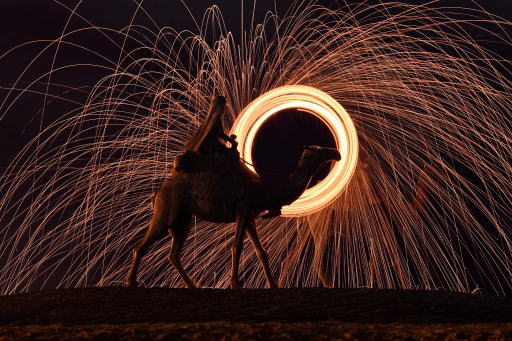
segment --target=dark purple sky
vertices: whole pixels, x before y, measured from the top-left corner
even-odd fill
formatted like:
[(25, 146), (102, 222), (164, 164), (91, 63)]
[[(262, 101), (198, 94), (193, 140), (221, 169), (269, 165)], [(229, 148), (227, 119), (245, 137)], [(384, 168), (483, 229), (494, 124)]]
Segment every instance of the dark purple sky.
[[(9, 49), (23, 42), (40, 39), (52, 40), (58, 37), (62, 31), (69, 16), (69, 12), (51, 0), (0, 0), (0, 56)], [(41, 107), (42, 101), (40, 97), (29, 96), (15, 106), (0, 123), (0, 176), (3, 169), (30, 138), (36, 134), (39, 128), (39, 117), (31, 120)], [(135, 8), (133, 0), (84, 0), (79, 12), (95, 25), (119, 28), (128, 25)], [(194, 23), (190, 15), (179, 0), (144, 0), (144, 7), (155, 19), (159, 27), (169, 26), (179, 30), (188, 29), (195, 31)], [(240, 31), (241, 0), (182, 0), (192, 5), (190, 9), (195, 17), (200, 20), (205, 9), (214, 4), (221, 8), (228, 27), (237, 36)], [(26, 48), (8, 57), (0, 59), (0, 87), (9, 87), (26, 65), (44, 45), (42, 44)], [(478, 0), (485, 9), (512, 21), (512, 0)], [(74, 86), (84, 84), (93, 84), (98, 78), (98, 74), (84, 73), (75, 73), (72, 78), (58, 80)], [(116, 55), (96, 34), (88, 38), (87, 45), (91, 46), (107, 55)], [(58, 64), (63, 65), (81, 62), (84, 57), (75, 52), (59, 54)], [(274, 9), (274, 1), (264, 0), (257, 0), (257, 17), (255, 21), (259, 22), (266, 11)], [(44, 59), (35, 65), (27, 78), (30, 79), (49, 69), (51, 58)], [(282, 0), (275, 0), (279, 14), (283, 14), (292, 1)], [(470, 0), (445, 0), (441, 3), (452, 6), (462, 5), (471, 6)], [(60, 106), (45, 113), (45, 120), (51, 121), (52, 117), (66, 111)], [(511, 59), (512, 55), (512, 48), (497, 50), (503, 57)], [(246, 0), (245, 13), (248, 19), (252, 10), (252, 1)], [(330, 0), (319, 0), (328, 7), (335, 7), (336, 1)], [(72, 7), (79, 0), (58, 0)], [(300, 152), (302, 134), (295, 140), (298, 152)], [(408, 3), (425, 3), (425, 0), (402, 0)], [(78, 27), (79, 20), (75, 18), (70, 27)], [(4, 99), (5, 91), (0, 89), (0, 102)], [(347, 0), (338, 2), (360, 3), (361, 1)], [(281, 144), (285, 146), (285, 142), (295, 142), (288, 139)], [(263, 140), (261, 148), (267, 148)], [(278, 150), (275, 155), (283, 155)]]
[[(54, 39), (60, 35), (70, 13), (52, 0), (1, 0), (0, 5), (0, 54), (25, 41), (41, 39)], [(37, 120), (29, 121), (41, 106), (40, 98), (33, 101), (27, 100), (17, 105), (0, 124), (0, 167), (5, 167), (29, 137), (35, 134), (39, 125)], [(130, 0), (84, 0), (78, 12), (96, 25), (120, 28), (128, 24), (135, 8), (134, 2)], [(194, 30), (194, 23), (186, 9), (179, 0), (144, 0), (144, 7), (153, 17), (160, 27), (170, 26), (178, 30), (189, 29)], [(221, 9), (228, 27), (237, 35), (240, 30), (241, 1), (233, 0), (203, 0), (199, 1), (184, 1), (190, 4), (190, 10), (199, 21), (205, 9), (216, 3)], [(26, 65), (43, 46), (42, 44), (21, 50), (17, 53), (0, 60), (0, 86), (9, 87)], [(512, 1), (500, 0), (498, 1), (476, 1), (489, 11), (512, 20)], [(283, 14), (293, 1), (276, 0), (277, 4), (268, 0), (257, 0), (256, 23), (268, 11), (277, 6), (278, 13)], [(96, 75), (84, 73), (70, 79), (64, 79), (71, 85), (79, 85), (93, 82)], [(60, 65), (72, 64), (81, 61), (82, 56), (74, 52), (59, 55)], [(87, 43), (108, 55), (109, 51), (104, 42), (100, 41), (97, 36), (91, 36)], [(48, 69), (50, 59), (43, 59), (39, 65), (35, 65), (30, 75), (38, 75)], [(445, 0), (444, 4), (452, 6), (461, 5), (470, 6), (469, 0)], [(252, 1), (245, 1), (245, 14), (248, 19), (252, 11)], [(320, 3), (330, 7), (336, 7), (336, 0), (321, 0)], [(60, 0), (72, 8), (79, 0)], [(424, 3), (424, 0), (403, 0), (409, 3)], [(511, 50), (499, 52), (506, 57), (511, 55)], [(77, 27), (80, 21), (76, 18), (70, 27)], [(0, 101), (4, 98), (4, 92), (0, 89)], [(349, 0), (349, 4), (357, 2)]]

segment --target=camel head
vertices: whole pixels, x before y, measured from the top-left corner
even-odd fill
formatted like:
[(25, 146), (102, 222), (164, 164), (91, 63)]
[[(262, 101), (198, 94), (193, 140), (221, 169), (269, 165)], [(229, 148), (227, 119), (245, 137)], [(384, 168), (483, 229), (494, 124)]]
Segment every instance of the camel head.
[(312, 168), (317, 168), (327, 162), (333, 161), (337, 161), (341, 160), (341, 156), (338, 150), (333, 148), (324, 147), (316, 146), (309, 146), (305, 147), (300, 159), (300, 164), (307, 164), (316, 166)]
[(290, 176), (287, 182), (276, 186), (272, 185), (266, 186), (264, 196), (267, 207), (270, 207), (269, 212), (263, 217), (268, 218), (280, 215), (282, 206), (289, 205), (299, 198), (308, 187), (314, 175), (320, 168), (325, 163), (333, 161), (338, 161), (342, 158), (340, 154), (336, 149), (325, 147), (313, 146), (309, 146), (304, 148), (297, 167)]

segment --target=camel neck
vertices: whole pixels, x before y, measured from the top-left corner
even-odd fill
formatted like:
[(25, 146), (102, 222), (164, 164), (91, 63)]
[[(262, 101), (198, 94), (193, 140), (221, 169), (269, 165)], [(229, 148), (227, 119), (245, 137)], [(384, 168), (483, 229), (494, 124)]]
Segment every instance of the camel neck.
[(317, 166), (304, 162), (302, 159), (294, 172), (289, 178), (288, 182), (282, 187), (284, 187), (279, 196), (279, 201), (284, 205), (288, 205), (290, 204), (301, 196), (303, 192), (307, 189), (312, 177), (315, 173)]

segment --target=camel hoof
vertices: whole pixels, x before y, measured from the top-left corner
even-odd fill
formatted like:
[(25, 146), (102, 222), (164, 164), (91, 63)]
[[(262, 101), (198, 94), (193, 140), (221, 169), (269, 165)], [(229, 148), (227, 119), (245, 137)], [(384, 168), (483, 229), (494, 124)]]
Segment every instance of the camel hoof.
[(127, 280), (125, 284), (126, 287), (131, 288), (137, 288), (138, 285), (136, 281), (134, 280)]
[(241, 281), (233, 281), (232, 279), (230, 287), (232, 289), (238, 289), (242, 288), (242, 286), (240, 282)]
[(198, 287), (194, 284), (192, 283), (187, 283), (187, 288), (190, 289), (195, 289)]

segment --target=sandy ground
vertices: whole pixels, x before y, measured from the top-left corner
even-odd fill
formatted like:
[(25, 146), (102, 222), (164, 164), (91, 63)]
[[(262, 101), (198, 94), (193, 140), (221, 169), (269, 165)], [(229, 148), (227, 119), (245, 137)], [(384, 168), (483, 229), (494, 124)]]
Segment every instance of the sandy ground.
[(317, 322), (296, 322), (292, 323), (274, 322), (252, 323), (229, 322), (173, 323), (148, 323), (120, 325), (65, 326), (61, 325), (39, 326), (7, 327), (0, 328), (0, 340), (67, 340), (71, 339), (86, 340), (306, 340), (441, 340), (512, 340), (512, 324), (473, 324), (469, 325), (423, 324), (401, 324), (395, 323), (381, 324), (346, 323), (330, 321), (321, 321)]
[(0, 340), (117, 340), (307, 340), (512, 340), (512, 300), (508, 298), (440, 292), (352, 289), (309, 289), (241, 290), (142, 288), (137, 289), (117, 288), (84, 288), (52, 290), (0, 297)]

